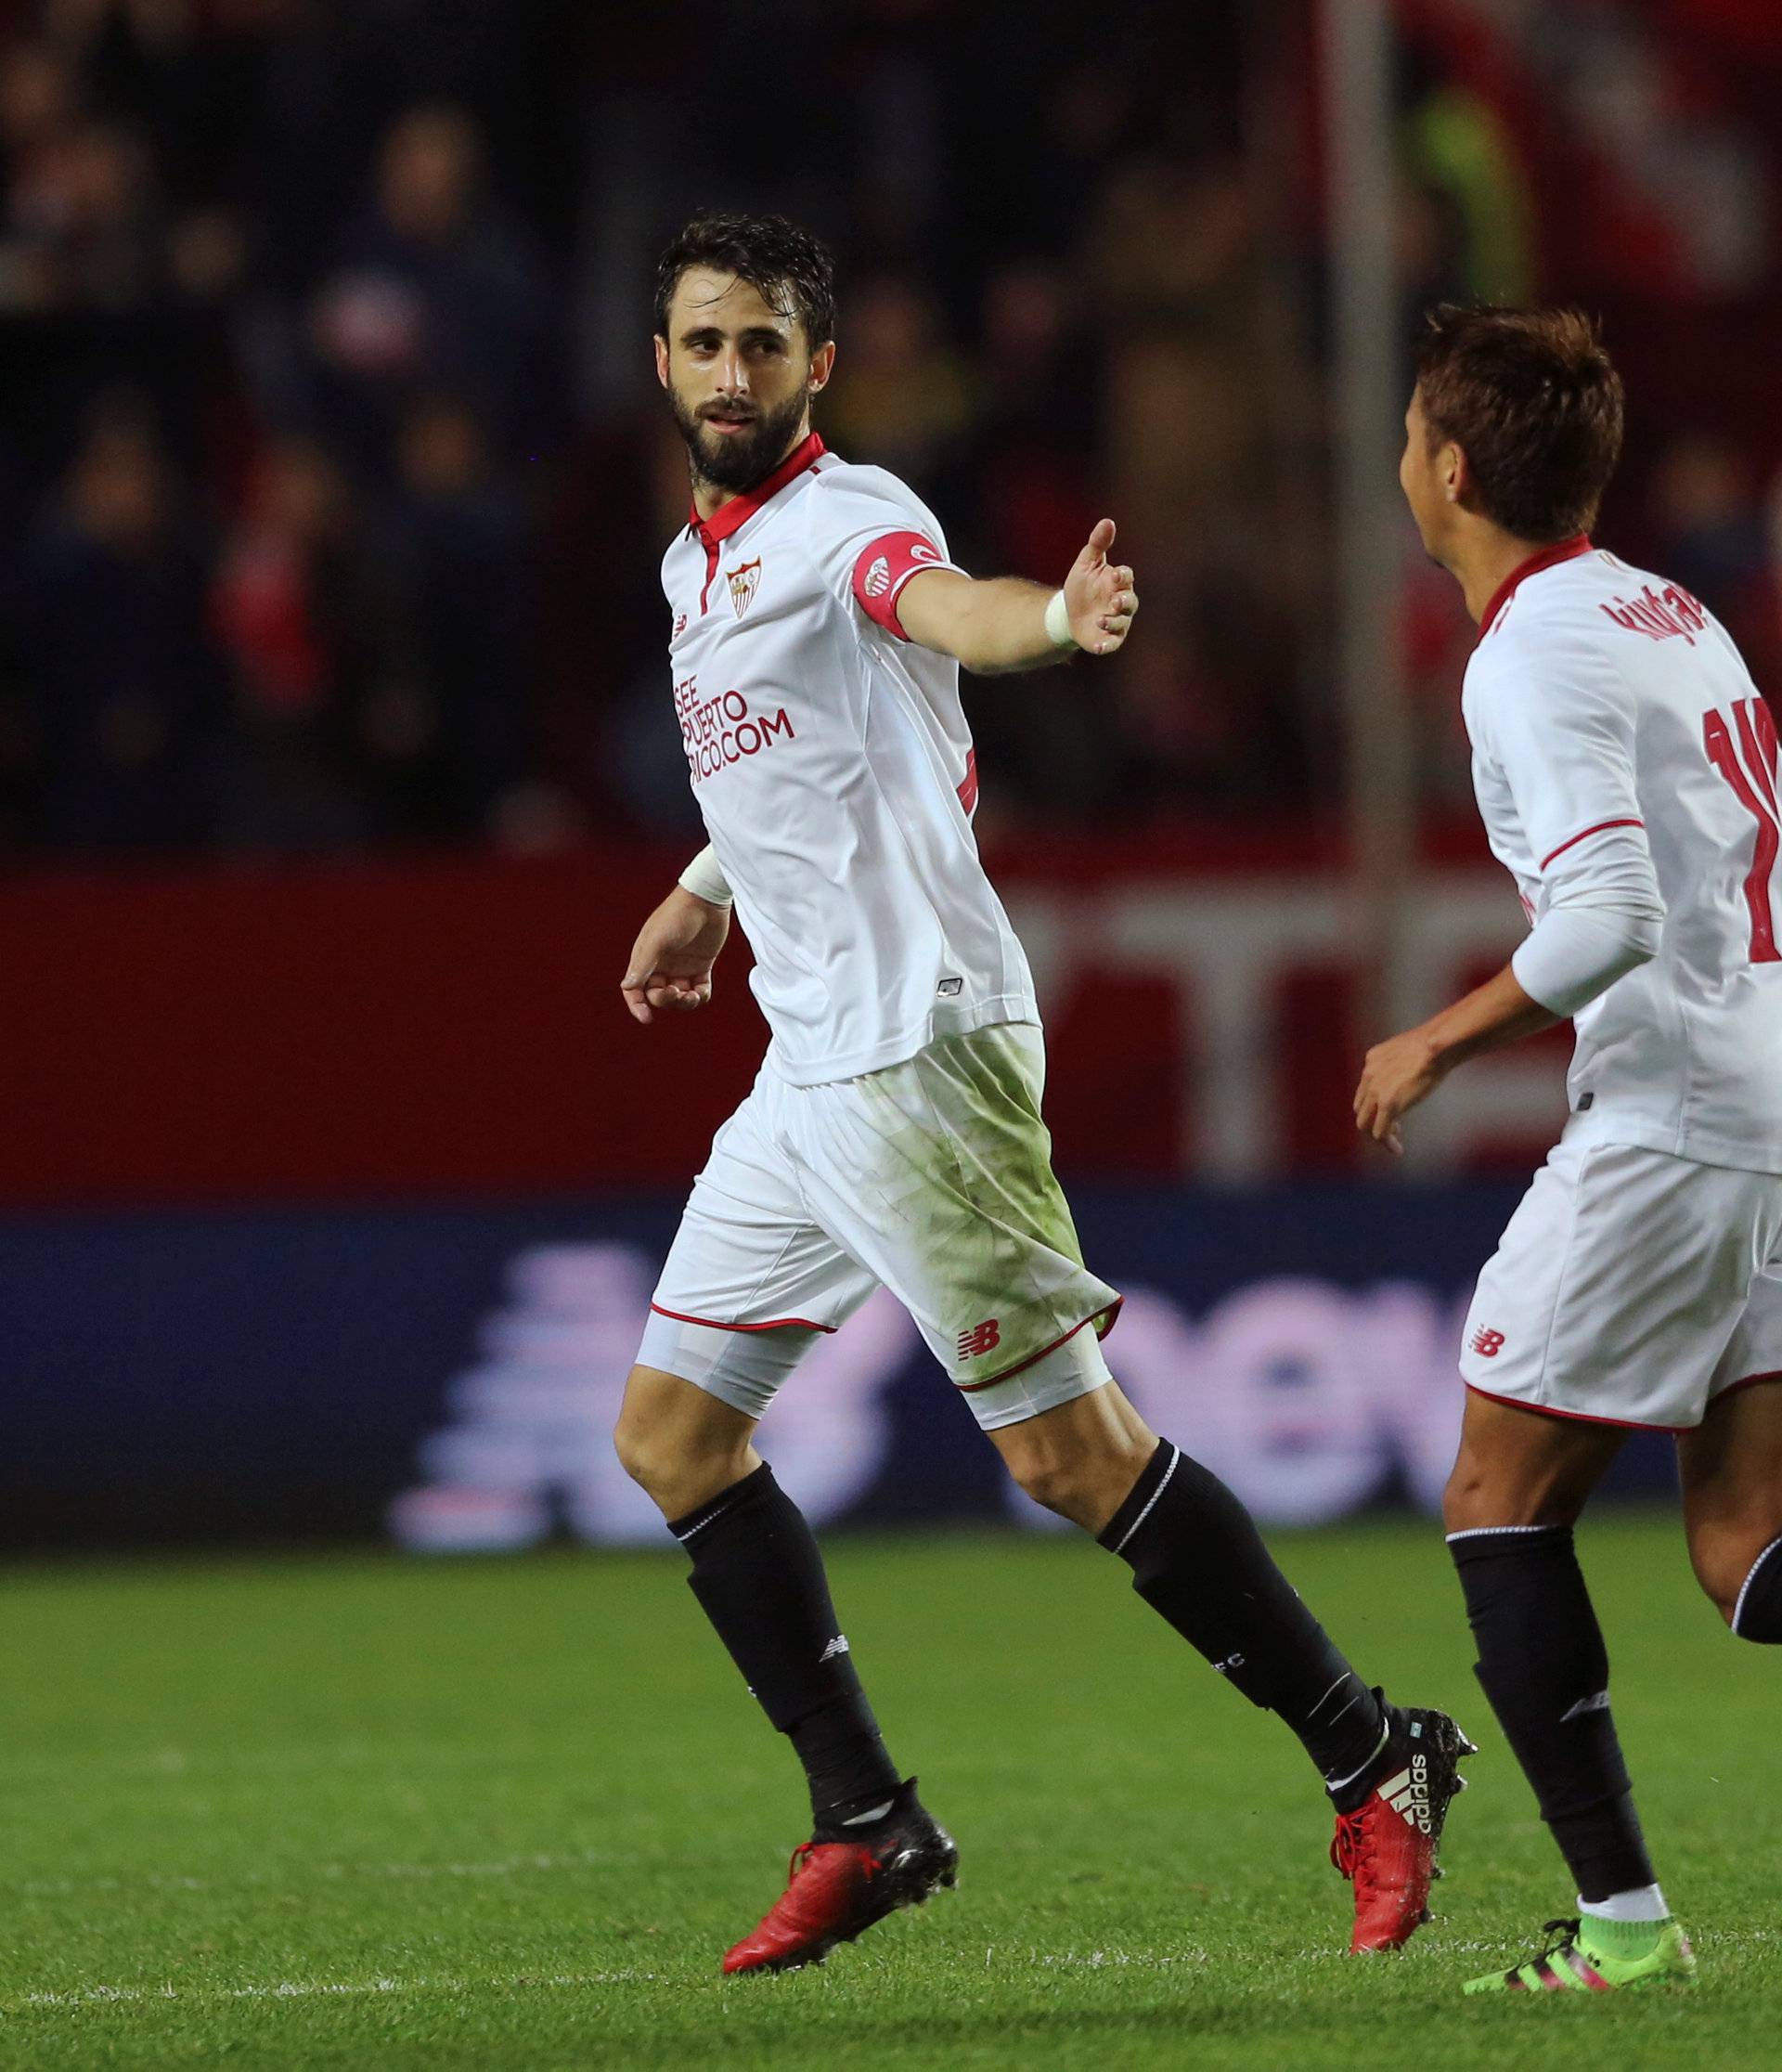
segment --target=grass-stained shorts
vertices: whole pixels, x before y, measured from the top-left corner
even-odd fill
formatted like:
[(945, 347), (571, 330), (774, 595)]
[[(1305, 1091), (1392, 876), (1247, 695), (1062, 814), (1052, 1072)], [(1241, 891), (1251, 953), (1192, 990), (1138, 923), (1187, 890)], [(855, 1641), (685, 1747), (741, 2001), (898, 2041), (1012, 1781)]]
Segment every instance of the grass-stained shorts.
[(1480, 1276), (1463, 1334), (1461, 1374), (1470, 1389), (1557, 1415), (1609, 1423), (1682, 1431), (1697, 1427), (1712, 1399), (1745, 1383), (1782, 1376), (1782, 1175), (1709, 1165), (1632, 1145), (1560, 1142), (1539, 1172)]
[(987, 1431), (1020, 1421), (1102, 1386), (1110, 1379), (1097, 1342), (1116, 1318), (1121, 1298), (1084, 1266), (1071, 1215), (1051, 1165), (1051, 1139), (1040, 1115), (1044, 1043), (1037, 1025), (1011, 1022), (938, 1040), (905, 1062), (849, 1080), (798, 1088), (765, 1065), (747, 1098), (717, 1133), (664, 1266), (638, 1362), (682, 1377), (756, 1417), (818, 1335), (834, 1331), (880, 1284), (905, 1304), (932, 1351)]

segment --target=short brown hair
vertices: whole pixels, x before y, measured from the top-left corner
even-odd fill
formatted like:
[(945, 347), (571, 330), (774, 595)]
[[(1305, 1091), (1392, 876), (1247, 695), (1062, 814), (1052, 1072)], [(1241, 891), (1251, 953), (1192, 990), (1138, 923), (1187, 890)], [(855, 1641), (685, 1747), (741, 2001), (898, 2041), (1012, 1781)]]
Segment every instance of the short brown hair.
[(833, 340), (835, 328), (835, 300), (833, 262), (827, 250), (811, 233), (778, 215), (755, 216), (707, 212), (695, 216), (674, 240), (658, 263), (654, 301), (655, 330), (659, 336), (667, 337), (669, 307), (682, 274), (694, 265), (732, 274), (755, 289), (768, 306), (782, 316), (801, 321), (811, 351)]
[(1591, 318), (1575, 309), (1528, 309), (1446, 304), (1431, 312), (1414, 356), (1423, 411), (1433, 442), (1455, 442), (1466, 457), (1482, 514), (1515, 537), (1541, 544), (1589, 530), (1621, 452), (1623, 425), (1623, 386)]

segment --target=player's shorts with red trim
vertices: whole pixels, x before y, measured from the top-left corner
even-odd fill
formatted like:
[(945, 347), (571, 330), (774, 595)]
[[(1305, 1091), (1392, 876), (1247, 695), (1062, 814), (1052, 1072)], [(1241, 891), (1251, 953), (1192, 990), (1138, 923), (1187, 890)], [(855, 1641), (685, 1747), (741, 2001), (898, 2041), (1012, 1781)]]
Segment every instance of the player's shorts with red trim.
[(937, 1040), (908, 1061), (858, 1078), (801, 1089), (765, 1066), (748, 1097), (717, 1133), (664, 1267), (638, 1356), (639, 1364), (679, 1375), (756, 1417), (819, 1334), (835, 1330), (880, 1284), (897, 1295), (986, 1430), (1017, 1422), (1103, 1386), (1110, 1378), (1097, 1343), (1114, 1321), (1122, 1298), (1084, 1266), (1068, 1207), (1051, 1167), (1051, 1139), (1040, 1114), (1045, 1053), (1035, 1025), (1007, 1022)]
[(1712, 1399), (1749, 1381), (1782, 1378), (1782, 1175), (1699, 1163), (1635, 1146), (1560, 1142), (1537, 1175), (1480, 1276), (1464, 1330), (1460, 1372), (1468, 1386), (1484, 1394), (1580, 1419), (1682, 1431), (1697, 1427)]

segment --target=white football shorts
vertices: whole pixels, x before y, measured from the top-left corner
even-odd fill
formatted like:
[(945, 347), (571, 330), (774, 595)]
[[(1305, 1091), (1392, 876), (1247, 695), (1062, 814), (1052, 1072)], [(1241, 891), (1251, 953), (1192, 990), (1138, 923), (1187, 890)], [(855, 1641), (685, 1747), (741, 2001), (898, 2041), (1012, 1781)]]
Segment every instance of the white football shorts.
[(1750, 1380), (1782, 1379), (1782, 1175), (1708, 1165), (1634, 1146), (1560, 1143), (1536, 1176), (1481, 1275), (1464, 1330), (1460, 1373), (1481, 1394), (1584, 1420), (1681, 1431), (1698, 1427), (1712, 1399)]
[(1104, 1386), (1110, 1377), (1097, 1342), (1114, 1321), (1122, 1298), (1084, 1266), (1070, 1212), (1051, 1166), (1051, 1138), (1040, 1116), (1044, 1040), (1037, 1025), (1009, 1022), (938, 1040), (907, 1061), (849, 1080), (796, 1088), (765, 1065), (747, 1098), (717, 1133), (664, 1267), (638, 1356), (639, 1364), (678, 1375), (755, 1418), (819, 1334), (833, 1332), (881, 1283), (900, 1300), (986, 1431), (1015, 1423)]

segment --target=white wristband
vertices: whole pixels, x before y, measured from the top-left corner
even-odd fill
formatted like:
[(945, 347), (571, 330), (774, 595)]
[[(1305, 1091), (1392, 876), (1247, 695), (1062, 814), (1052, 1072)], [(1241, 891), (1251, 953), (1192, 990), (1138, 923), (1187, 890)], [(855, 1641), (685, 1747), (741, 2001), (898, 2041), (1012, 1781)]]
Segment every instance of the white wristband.
[(1048, 636), (1055, 647), (1075, 649), (1079, 646), (1070, 629), (1069, 615), (1064, 592), (1061, 588), (1051, 596), (1045, 611), (1044, 625)]
[(678, 881), (681, 887), (711, 904), (728, 907), (733, 902), (731, 890), (717, 861), (714, 848), (709, 845), (686, 865)]

